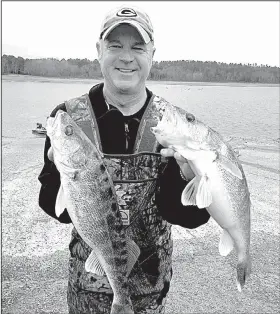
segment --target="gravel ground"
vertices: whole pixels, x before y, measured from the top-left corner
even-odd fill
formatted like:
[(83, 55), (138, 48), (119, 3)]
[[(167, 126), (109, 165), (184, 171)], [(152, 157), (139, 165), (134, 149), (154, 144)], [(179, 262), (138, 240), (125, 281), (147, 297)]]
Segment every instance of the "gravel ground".
[[(236, 256), (234, 251), (228, 257), (220, 257), (218, 250), (218, 245), (221, 229), (212, 219), (205, 225), (191, 231), (173, 225), (174, 250), (173, 261), (174, 274), (167, 304), (166, 314), (211, 313), (279, 313), (280, 304), (279, 295), (279, 153), (276, 143), (272, 146), (263, 144), (245, 143), (239, 150), (248, 182), (254, 207), (252, 221), (252, 242), (251, 249), (253, 261), (252, 273), (242, 293), (238, 293), (235, 282), (235, 272)], [(9, 314), (48, 314), (52, 313), (67, 314), (66, 294), (67, 282), (68, 244), (72, 226), (60, 224), (47, 216), (38, 206), (37, 202), (40, 185), (37, 178), (43, 164), (43, 138), (34, 137), (27, 139), (3, 138), (2, 145), (2, 289), (2, 313)]]

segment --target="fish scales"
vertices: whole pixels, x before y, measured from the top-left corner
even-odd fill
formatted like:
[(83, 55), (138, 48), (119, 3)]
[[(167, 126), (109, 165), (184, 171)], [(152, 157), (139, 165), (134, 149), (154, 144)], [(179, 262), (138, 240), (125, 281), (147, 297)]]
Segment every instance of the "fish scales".
[(127, 284), (127, 278), (140, 253), (138, 246), (124, 234), (120, 212), (117, 203), (117, 198), (112, 181), (102, 159), (102, 155), (66, 112), (58, 111), (55, 118), (49, 118), (47, 122), (47, 132), (52, 144), (54, 155), (54, 161), (60, 173), (61, 185), (56, 204), (56, 211), (58, 215), (66, 208), (76, 229), (86, 243), (92, 248), (92, 252), (86, 262), (85, 266), (87, 271), (95, 272), (100, 275), (106, 274), (114, 293), (114, 298), (111, 311), (112, 314), (126, 313), (133, 314), (132, 304), (130, 299), (129, 288)]
[[(84, 203), (84, 207), (90, 206), (88, 203), (94, 192), (96, 196), (94, 206), (101, 206), (102, 210), (96, 212), (92, 211), (86, 216), (82, 210), (76, 212), (76, 225), (81, 225), (86, 226), (90, 229), (86, 231), (88, 234), (92, 234), (92, 228), (96, 227), (95, 232), (96, 243), (102, 243), (109, 238), (114, 245), (115, 249), (119, 249), (118, 241), (125, 241), (125, 238), (123, 234), (113, 231), (120, 226), (120, 228), (122, 224), (118, 210), (111, 211), (112, 207), (116, 209), (111, 199), (113, 195), (112, 189), (109, 183), (108, 176), (104, 175), (105, 170), (102, 162), (97, 159), (100, 156), (96, 155), (96, 164), (93, 168), (93, 171), (84, 172), (80, 177), (79, 181), (83, 182), (84, 187), (81, 187), (82, 194), (76, 192), (75, 188), (76, 184), (68, 180), (64, 180), (63, 185), (65, 191), (69, 188), (69, 192), (72, 196), (73, 207), (77, 207)], [(91, 219), (91, 225), (88, 225), (85, 219)], [(85, 234), (85, 229), (81, 229), (81, 235)], [(108, 256), (112, 255), (112, 250), (107, 252)], [(100, 193), (96, 193), (96, 189), (100, 189)], [(111, 247), (105, 246), (106, 249)]]
[[(228, 174), (227, 170), (225, 170), (222, 164), (222, 160), (217, 159), (217, 166), (219, 169), (220, 179), (224, 186), (226, 191), (231, 191), (227, 195), (232, 208), (235, 209), (231, 212), (239, 218), (235, 221), (241, 223), (245, 219), (250, 221), (250, 210), (247, 209), (251, 207), (251, 203), (249, 195), (248, 187), (246, 179), (245, 174), (241, 165), (238, 161), (232, 148), (228, 145), (222, 141), (222, 137), (216, 132), (209, 128), (209, 135), (217, 140), (216, 145), (220, 144), (218, 149), (218, 153), (224, 156), (238, 167), (242, 174), (242, 179)], [(242, 208), (242, 203), (243, 205), (246, 208)]]

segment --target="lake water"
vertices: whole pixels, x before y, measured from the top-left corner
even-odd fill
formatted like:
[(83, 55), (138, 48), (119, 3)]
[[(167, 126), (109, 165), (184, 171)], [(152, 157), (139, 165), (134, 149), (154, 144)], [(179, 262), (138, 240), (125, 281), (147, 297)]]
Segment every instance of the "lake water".
[[(192, 113), (198, 118), (219, 132), (226, 137), (230, 136), (245, 139), (252, 139), (264, 142), (269, 141), (276, 141), (279, 137), (279, 86), (243, 84), (224, 84), (188, 83), (148, 82), (147, 87), (158, 95), (163, 97), (175, 105), (182, 107)], [(31, 129), (35, 127), (37, 122), (45, 123), (47, 117), (55, 106), (68, 99), (87, 93), (91, 87), (98, 82), (93, 80), (57, 79), (16, 76), (2, 76), (2, 138), (28, 138), (32, 137)]]

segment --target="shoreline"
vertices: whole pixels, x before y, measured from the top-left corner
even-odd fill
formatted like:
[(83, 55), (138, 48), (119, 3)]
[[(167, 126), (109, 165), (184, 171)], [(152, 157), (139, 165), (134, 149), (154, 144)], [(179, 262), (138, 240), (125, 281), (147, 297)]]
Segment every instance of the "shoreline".
[[(30, 75), (10, 74), (3, 74), (2, 77), (2, 81), (25, 82), (40, 82), (53, 83), (51, 82), (60, 83), (58, 82), (65, 83), (79, 83), (90, 84), (93, 82), (100, 82), (104, 79), (100, 78), (96, 79), (97, 78), (72, 78), (52, 77), (34, 76)], [(147, 85), (151, 84), (174, 85), (200, 86), (212, 86), (245, 87), (278, 87), (280, 84), (264, 83), (228, 82), (203, 82), (197, 81), (199, 82), (193, 81), (160, 81), (148, 80)]]

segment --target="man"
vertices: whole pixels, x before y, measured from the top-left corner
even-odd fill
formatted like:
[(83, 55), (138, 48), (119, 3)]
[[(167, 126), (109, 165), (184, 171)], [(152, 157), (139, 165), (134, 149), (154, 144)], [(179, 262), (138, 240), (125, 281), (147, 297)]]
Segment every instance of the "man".
[[(152, 92), (146, 88), (145, 84), (150, 71), (155, 50), (153, 28), (147, 13), (135, 8), (122, 7), (113, 10), (106, 16), (101, 28), (99, 40), (97, 44), (98, 57), (105, 82), (92, 87), (88, 94), (69, 101), (56, 107), (50, 116), (54, 116), (58, 109), (66, 110), (104, 154), (104, 162), (113, 180), (118, 199), (118, 203), (124, 218), (123, 223), (126, 234), (136, 242), (142, 252), (128, 277), (134, 313), (164, 313), (164, 306), (172, 274), (171, 262), (172, 244), (170, 223), (180, 225), (187, 228), (195, 228), (207, 222), (209, 218), (207, 211), (193, 206), (182, 206), (181, 201), (181, 193), (188, 181), (194, 176), (185, 159), (173, 150), (160, 147), (149, 128), (157, 122), (153, 117), (159, 116), (162, 99), (154, 96)], [(99, 276), (85, 271), (85, 261), (92, 250), (83, 240), (74, 228), (69, 247), (70, 251), (68, 297), (69, 314), (110, 313), (112, 298), (112, 291), (106, 276)], [(50, 139), (46, 137), (44, 156), (45, 164), (39, 178), (42, 185), (39, 198), (39, 204), (44, 211), (62, 223), (70, 223), (71, 221), (66, 209), (60, 217), (55, 216), (55, 202), (60, 184), (60, 176), (53, 162)]]

